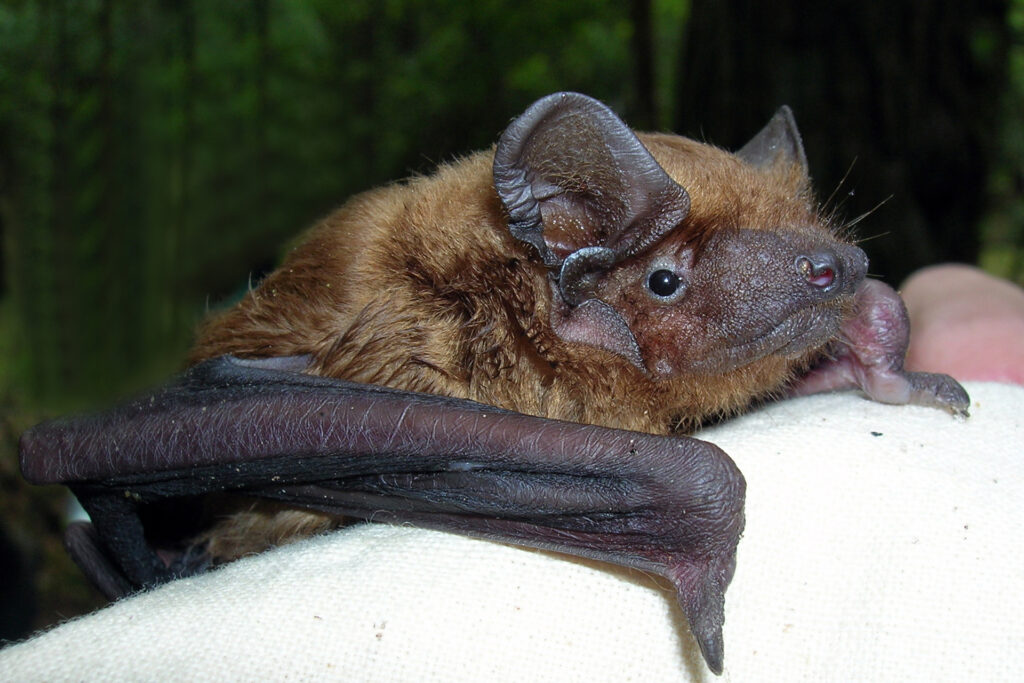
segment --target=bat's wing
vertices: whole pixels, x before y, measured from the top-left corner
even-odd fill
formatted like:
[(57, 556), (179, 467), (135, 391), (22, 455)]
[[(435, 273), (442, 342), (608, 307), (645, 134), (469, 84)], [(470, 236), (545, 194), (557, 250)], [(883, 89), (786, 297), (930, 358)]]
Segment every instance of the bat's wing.
[(244, 361), (227, 357), (199, 364), (166, 388), (98, 415), (50, 421), (27, 431), (21, 441), (22, 471), (31, 482), (68, 484), (90, 514), (94, 526), (69, 529), (68, 548), (79, 564), (100, 577), (103, 589), (115, 595), (204, 569), (201, 557), (168, 558), (159, 551), (162, 542), (194, 534), (199, 500), (214, 492), (238, 493), (359, 518), (407, 522), (603, 560), (660, 574), (671, 581), (710, 669), (721, 671), (724, 592), (734, 571), (736, 546), (743, 527), (744, 480), (732, 461), (714, 445), (692, 439), (663, 437), (531, 417), (463, 400), (384, 389), (281, 370), (278, 362)]

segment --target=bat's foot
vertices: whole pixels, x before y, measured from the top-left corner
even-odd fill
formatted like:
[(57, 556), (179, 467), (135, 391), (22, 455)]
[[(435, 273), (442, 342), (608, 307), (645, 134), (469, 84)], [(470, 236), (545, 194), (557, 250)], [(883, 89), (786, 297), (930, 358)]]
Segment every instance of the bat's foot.
[(967, 417), (970, 400), (968, 394), (956, 380), (945, 374), (905, 371), (903, 365), (909, 339), (909, 320), (903, 301), (892, 288), (879, 281), (869, 280), (862, 283), (855, 295), (854, 314), (843, 323), (838, 342), (830, 351), (829, 358), (790, 388), (790, 395), (802, 395), (846, 388), (860, 388), (872, 400), (893, 404), (910, 404), (941, 408), (956, 416)]

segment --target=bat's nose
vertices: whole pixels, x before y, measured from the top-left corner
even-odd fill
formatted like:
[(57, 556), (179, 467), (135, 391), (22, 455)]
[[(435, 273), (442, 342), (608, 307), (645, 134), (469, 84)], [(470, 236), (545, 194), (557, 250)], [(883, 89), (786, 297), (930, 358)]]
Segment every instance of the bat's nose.
[(797, 270), (806, 280), (811, 285), (820, 289), (827, 289), (833, 286), (841, 273), (838, 259), (830, 251), (812, 254), (804, 254), (797, 257), (794, 265)]
[(825, 292), (838, 292), (853, 288), (865, 277), (868, 263), (866, 255), (862, 250), (851, 245), (842, 245), (835, 248), (828, 248), (800, 254), (794, 259), (794, 269), (812, 288)]

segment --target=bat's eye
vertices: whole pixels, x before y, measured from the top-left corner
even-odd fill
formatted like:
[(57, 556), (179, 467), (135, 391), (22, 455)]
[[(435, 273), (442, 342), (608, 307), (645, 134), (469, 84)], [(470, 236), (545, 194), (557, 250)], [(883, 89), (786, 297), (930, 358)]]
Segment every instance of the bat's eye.
[(675, 294), (679, 290), (681, 283), (680, 277), (670, 270), (664, 269), (660, 269), (651, 273), (648, 279), (647, 285), (649, 289), (654, 295), (664, 298), (670, 297)]

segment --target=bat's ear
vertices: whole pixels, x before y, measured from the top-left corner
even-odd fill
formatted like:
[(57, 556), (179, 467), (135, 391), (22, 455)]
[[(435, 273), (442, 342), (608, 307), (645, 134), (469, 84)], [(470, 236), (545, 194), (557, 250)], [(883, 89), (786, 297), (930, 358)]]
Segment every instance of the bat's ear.
[(493, 168), (495, 187), (508, 213), (510, 231), (515, 237), (534, 246), (548, 267), (562, 267), (561, 290), (569, 304), (580, 304), (579, 293), (587, 274), (602, 270), (651, 246), (683, 220), (690, 209), (687, 191), (670, 178), (635, 135), (607, 106), (583, 94), (562, 92), (539, 99), (507, 127), (497, 145)]
[(783, 105), (769, 122), (746, 144), (735, 155), (755, 167), (767, 169), (781, 163), (798, 165), (803, 171), (804, 175), (808, 175), (808, 165), (802, 141), (790, 107)]

